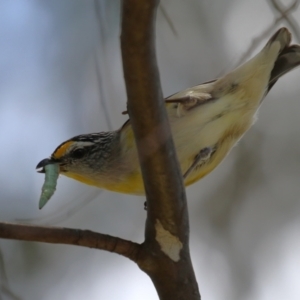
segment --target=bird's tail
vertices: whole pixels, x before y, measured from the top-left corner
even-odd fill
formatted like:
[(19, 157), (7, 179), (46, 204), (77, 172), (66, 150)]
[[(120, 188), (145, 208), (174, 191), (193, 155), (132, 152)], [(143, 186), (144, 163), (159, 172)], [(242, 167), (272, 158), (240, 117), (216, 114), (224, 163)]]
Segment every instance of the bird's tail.
[(291, 34), (287, 28), (283, 27), (273, 34), (273, 35), (268, 41), (265, 47), (266, 48), (270, 47), (273, 43), (275, 43), (279, 42), (280, 44), (280, 48), (279, 52), (281, 52), (289, 46), (291, 42)]

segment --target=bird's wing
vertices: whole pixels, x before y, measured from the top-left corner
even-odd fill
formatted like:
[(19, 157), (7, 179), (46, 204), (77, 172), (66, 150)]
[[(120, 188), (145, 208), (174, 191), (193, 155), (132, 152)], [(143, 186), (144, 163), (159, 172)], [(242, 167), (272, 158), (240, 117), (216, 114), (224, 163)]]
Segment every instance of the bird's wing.
[(185, 116), (188, 112), (199, 106), (210, 102), (214, 100), (214, 98), (211, 93), (213, 89), (214, 83), (217, 80), (212, 80), (214, 81), (207, 82), (193, 87), (179, 92), (172, 95), (165, 99), (165, 101), (169, 117), (169, 118), (176, 117), (176, 118)]
[(267, 92), (270, 90), (280, 77), (287, 73), (296, 67), (300, 65), (300, 46), (298, 45), (291, 45), (283, 50), (280, 54), (275, 63), (273, 69), (271, 73), (270, 79)]

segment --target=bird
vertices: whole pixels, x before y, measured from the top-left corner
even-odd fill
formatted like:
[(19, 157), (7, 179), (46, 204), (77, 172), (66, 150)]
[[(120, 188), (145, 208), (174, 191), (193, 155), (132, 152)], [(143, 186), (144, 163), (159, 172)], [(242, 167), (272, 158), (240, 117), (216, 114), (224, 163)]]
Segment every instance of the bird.
[[(251, 59), (227, 74), (219, 78), (181, 91), (165, 99), (165, 104), (177, 155), (185, 186), (188, 186), (199, 180), (215, 169), (254, 123), (256, 119), (257, 112), (264, 98), (280, 77), (300, 64), (300, 45), (291, 45), (291, 34), (288, 29), (283, 27), (278, 30), (269, 40), (262, 50)], [(120, 129), (113, 131), (84, 134), (76, 136), (60, 144), (54, 151), (50, 157), (42, 160), (37, 166), (39, 172), (44, 173), (47, 165), (56, 164), (59, 168), (59, 173), (83, 183), (116, 192), (137, 195), (141, 195), (145, 193), (132, 127), (129, 118)]]

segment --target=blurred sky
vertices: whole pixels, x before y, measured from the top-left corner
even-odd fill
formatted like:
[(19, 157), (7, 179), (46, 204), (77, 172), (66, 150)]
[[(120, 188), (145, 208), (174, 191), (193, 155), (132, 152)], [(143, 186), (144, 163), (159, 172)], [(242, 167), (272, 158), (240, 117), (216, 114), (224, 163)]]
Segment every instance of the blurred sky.
[[(0, 171), (0, 217), (2, 221), (16, 221), (89, 229), (139, 242), (143, 241), (145, 214), (143, 197), (135, 197), (103, 191), (60, 177), (55, 195), (42, 211), (38, 211), (38, 200), (44, 177), (34, 171), (36, 164), (42, 159), (49, 156), (58, 144), (75, 135), (119, 128), (127, 118), (120, 113), (127, 108), (119, 48), (119, 1), (69, 0), (0, 0), (0, 104), (0, 138), (1, 142)], [(239, 300), (300, 299), (300, 258), (299, 221), (300, 206), (299, 163), (300, 143), (299, 132), (299, 68), (280, 79), (269, 94), (260, 111), (258, 121), (217, 170), (187, 190), (191, 223), (191, 253), (202, 297), (206, 300)], [(250, 46), (253, 39), (270, 26), (278, 15), (267, 0), (223, 0), (164, 0), (157, 16), (157, 52), (162, 84), (165, 96), (216, 77), (233, 68)], [(76, 247), (0, 240), (0, 299), (44, 300), (63, 299), (79, 300), (84, 299), (157, 299), (156, 293), (149, 278), (131, 262), (122, 257), (105, 252)], [(166, 11), (175, 29), (174, 33), (163, 12)], [(292, 14), (297, 21), (300, 16), (300, 9)], [(254, 52), (264, 45), (265, 39)], [(289, 26), (283, 22), (273, 30), (280, 26)]]

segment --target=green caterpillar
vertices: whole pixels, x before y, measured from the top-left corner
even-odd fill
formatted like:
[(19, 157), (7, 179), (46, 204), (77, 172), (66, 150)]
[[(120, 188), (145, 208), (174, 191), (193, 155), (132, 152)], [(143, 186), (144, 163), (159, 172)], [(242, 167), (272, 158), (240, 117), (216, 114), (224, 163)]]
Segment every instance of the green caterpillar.
[(59, 168), (58, 164), (49, 164), (44, 167), (45, 173), (45, 179), (44, 183), (42, 187), (42, 191), (39, 202), (39, 209), (43, 208), (54, 193), (56, 189), (57, 181), (59, 174)]

